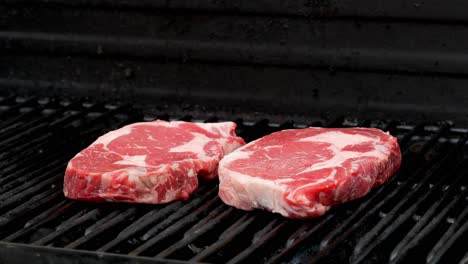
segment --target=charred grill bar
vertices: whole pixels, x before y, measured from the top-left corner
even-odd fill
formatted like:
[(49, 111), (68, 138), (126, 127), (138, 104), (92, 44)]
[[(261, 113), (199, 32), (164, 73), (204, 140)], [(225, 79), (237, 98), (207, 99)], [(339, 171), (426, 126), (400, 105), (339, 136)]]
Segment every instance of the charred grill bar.
[[(468, 94), (468, 37), (467, 3), (455, 0), (446, 1), (428, 0), (422, 2), (361, 0), (357, 1), (244, 1), (76, 0), (0, 0), (0, 200), (0, 263), (23, 263), (27, 260), (42, 263), (178, 263), (197, 262), (220, 263), (286, 263), (407, 263), (410, 259), (430, 263), (468, 263), (468, 251), (464, 242), (468, 236), (467, 186), (468, 182), (468, 122), (466, 118)], [(103, 133), (129, 123), (154, 119), (208, 122), (231, 120), (238, 124), (238, 134), (248, 141), (282, 129), (312, 126), (344, 127), (351, 126), (377, 127), (397, 135), (404, 156), (401, 169), (391, 181), (359, 200), (337, 207), (322, 217), (308, 221), (293, 221), (263, 211), (245, 212), (224, 205), (217, 196), (217, 182), (204, 182), (188, 202), (177, 201), (167, 205), (103, 204), (66, 200), (61, 192), (66, 161)]]

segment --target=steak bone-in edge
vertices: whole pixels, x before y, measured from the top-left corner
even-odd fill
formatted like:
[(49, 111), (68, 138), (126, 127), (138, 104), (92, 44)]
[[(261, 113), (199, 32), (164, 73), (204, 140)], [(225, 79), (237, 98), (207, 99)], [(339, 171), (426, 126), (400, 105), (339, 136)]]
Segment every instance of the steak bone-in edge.
[(224, 155), (245, 144), (243, 140), (235, 135), (236, 124), (232, 122), (210, 123), (194, 123), (178, 121), (170, 122), (158, 120), (151, 122), (135, 123), (110, 132), (100, 137), (88, 147), (83, 150), (70, 160), (66, 169), (64, 183), (64, 193), (66, 197), (79, 200), (98, 201), (109, 201), (158, 204), (180, 199), (186, 199), (198, 188), (198, 180), (197, 175), (205, 179), (213, 179), (217, 177), (218, 163)]
[(322, 215), (335, 205), (361, 197), (368, 193), (371, 189), (384, 183), (397, 171), (401, 163), (401, 152), (396, 138), (378, 129), (370, 128), (306, 128), (280, 131), (266, 136), (241, 147), (223, 158), (219, 165), (219, 176), (220, 184), (219, 195), (226, 204), (245, 210), (252, 210), (256, 208), (265, 209), (290, 218), (306, 219)]

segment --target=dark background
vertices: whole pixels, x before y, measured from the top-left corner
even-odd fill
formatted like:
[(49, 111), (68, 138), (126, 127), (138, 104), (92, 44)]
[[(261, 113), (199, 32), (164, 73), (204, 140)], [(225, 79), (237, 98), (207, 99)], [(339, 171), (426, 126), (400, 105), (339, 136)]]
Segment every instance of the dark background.
[(0, 51), (0, 89), (19, 89), (24, 93), (89, 97), (95, 100), (125, 101), (149, 111), (155, 108), (172, 108), (188, 112), (199, 111), (221, 114), (259, 115), (282, 119), (333, 114), (341, 114), (363, 118), (394, 118), (411, 121), (426, 119), (447, 119), (466, 124), (468, 69), (468, 18), (466, 14), (468, 3), (462, 0), (390, 1), (363, 0), (357, 1), (310, 1), (266, 0), (262, 1), (218, 0), (189, 1), (149, 0), (132, 1), (90, 0), (65, 1), (61, 0), (0, 0)]

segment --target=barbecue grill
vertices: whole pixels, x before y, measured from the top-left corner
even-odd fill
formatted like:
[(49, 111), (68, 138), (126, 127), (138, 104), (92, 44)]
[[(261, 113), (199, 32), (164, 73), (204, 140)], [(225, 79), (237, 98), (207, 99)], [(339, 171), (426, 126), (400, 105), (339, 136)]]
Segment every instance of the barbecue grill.
[[(29, 0), (5, 0), (0, 3), (0, 59), (0, 263), (9, 263), (314, 263), (468, 263), (468, 248), (464, 241), (468, 236), (468, 156), (467, 87), (468, 5), (463, 1), (357, 1), (223, 1)], [(321, 217), (306, 221), (291, 220), (263, 211), (244, 212), (224, 205), (217, 196), (217, 181), (201, 182), (200, 187), (188, 201), (178, 201), (165, 205), (147, 205), (81, 202), (65, 199), (62, 192), (64, 169), (69, 159), (103, 133), (130, 123), (155, 119), (206, 122), (230, 120), (237, 122), (238, 134), (248, 142), (278, 130), (311, 126), (340, 127), (377, 127), (397, 136), (403, 153), (402, 168), (389, 182), (360, 199), (337, 207)]]

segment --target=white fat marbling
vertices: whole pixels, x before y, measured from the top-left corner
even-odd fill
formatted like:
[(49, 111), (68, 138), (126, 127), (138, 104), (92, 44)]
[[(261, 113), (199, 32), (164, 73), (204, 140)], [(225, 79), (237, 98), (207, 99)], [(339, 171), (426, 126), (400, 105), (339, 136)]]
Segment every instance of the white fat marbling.
[(366, 142), (374, 141), (374, 139), (361, 135), (354, 134), (354, 135), (349, 134), (337, 131), (329, 131), (331, 132), (326, 132), (310, 137), (303, 138), (298, 141), (303, 142), (323, 142), (330, 143), (340, 150), (347, 146), (351, 145), (355, 145)]
[(147, 155), (136, 155), (134, 156), (122, 155), (123, 160), (120, 160), (113, 163), (115, 164), (124, 165), (137, 166), (148, 167), (146, 160)]

